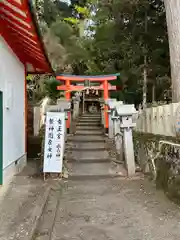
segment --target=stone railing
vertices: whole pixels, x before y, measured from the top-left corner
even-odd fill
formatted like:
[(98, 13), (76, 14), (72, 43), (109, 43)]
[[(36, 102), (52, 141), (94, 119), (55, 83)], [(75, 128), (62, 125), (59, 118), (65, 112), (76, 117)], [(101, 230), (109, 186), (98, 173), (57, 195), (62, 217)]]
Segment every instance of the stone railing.
[(135, 155), (135, 159), (138, 164), (143, 172), (148, 174), (155, 182), (157, 187), (163, 189), (166, 194), (172, 199), (176, 201), (180, 202), (180, 139), (173, 137), (169, 136), (158, 135), (146, 133), (134, 132), (133, 135), (134, 141)]

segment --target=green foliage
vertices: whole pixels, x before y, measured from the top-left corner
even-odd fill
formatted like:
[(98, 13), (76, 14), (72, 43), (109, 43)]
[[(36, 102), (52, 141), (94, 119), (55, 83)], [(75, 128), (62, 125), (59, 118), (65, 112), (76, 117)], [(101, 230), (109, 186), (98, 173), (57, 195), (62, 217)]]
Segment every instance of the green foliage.
[(84, 32), (84, 23), (82, 18), (88, 16), (88, 8), (80, 2), (76, 1), (69, 6), (65, 3), (57, 0), (40, 0), (36, 2), (38, 12), (39, 20), (42, 31), (50, 60), (53, 66), (55, 71), (62, 72), (72, 72), (77, 71), (80, 73), (84, 72), (85, 62), (88, 57), (88, 52), (85, 48), (82, 40), (79, 36)]
[(31, 74), (28, 74), (26, 77), (27, 82), (28, 81), (32, 81), (33, 77)]
[[(87, 43), (91, 58), (88, 62), (87, 73), (91, 74), (102, 73), (109, 73), (120, 72), (123, 85), (123, 90), (122, 94), (125, 101), (130, 102), (138, 103), (142, 101), (142, 86), (143, 80), (144, 58), (145, 54), (147, 58), (148, 90), (148, 101), (152, 101), (152, 87), (155, 86), (156, 96), (158, 100), (164, 98), (164, 93), (170, 86), (170, 70), (169, 57), (168, 38), (166, 28), (165, 11), (162, 1), (150, 0), (116, 0), (110, 2), (102, 1), (96, 4), (96, 14), (93, 18), (94, 23), (93, 28), (94, 33), (90, 40), (88, 39)], [(147, 14), (147, 32), (145, 28), (145, 17)], [(165, 82), (158, 80), (166, 78)]]
[(64, 18), (64, 20), (72, 24), (73, 24), (77, 25), (79, 22), (79, 20), (73, 17), (67, 17), (69, 18)]
[(83, 7), (76, 5), (75, 5), (74, 9), (80, 14), (86, 18), (89, 17), (90, 13), (88, 8), (87, 7)]
[(60, 85), (59, 81), (58, 81), (53, 77), (50, 78), (45, 81), (45, 85), (46, 95), (52, 99), (53, 100), (58, 100), (56, 99), (60, 97), (60, 92), (61, 91), (57, 90), (57, 86), (59, 86)]
[[(170, 92), (170, 73), (169, 54), (168, 39), (166, 27), (165, 11), (163, 1), (157, 0), (121, 0), (107, 1), (85, 0), (72, 0), (70, 5), (58, 0), (38, 0), (39, 22), (43, 22), (47, 25), (48, 29), (44, 28), (44, 34), (51, 33), (47, 39), (48, 43), (47, 45), (50, 58), (54, 64), (56, 70), (63, 72), (70, 72), (76, 74), (106, 74), (120, 72), (121, 74), (120, 81), (124, 88), (119, 92), (113, 93), (119, 99), (123, 99), (127, 102), (139, 103), (142, 101), (143, 70), (145, 66), (147, 70), (148, 84), (148, 102), (151, 102), (153, 94), (155, 95), (155, 100), (159, 101), (164, 99), (164, 95)], [(94, 22), (88, 28), (88, 36), (83, 37), (84, 27), (84, 20), (86, 17)], [(144, 64), (144, 56), (148, 57), (146, 66)], [(115, 84), (119, 85), (119, 79)]]

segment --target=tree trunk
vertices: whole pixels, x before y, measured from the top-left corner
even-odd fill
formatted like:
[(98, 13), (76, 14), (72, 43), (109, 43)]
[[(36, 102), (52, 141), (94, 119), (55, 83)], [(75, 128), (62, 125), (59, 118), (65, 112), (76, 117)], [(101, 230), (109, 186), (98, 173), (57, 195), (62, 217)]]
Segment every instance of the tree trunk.
[(171, 70), (172, 90), (172, 101), (175, 102), (180, 102), (180, 0), (164, 0), (165, 7), (166, 11), (166, 17), (168, 33), (169, 41), (170, 56)]
[(144, 58), (144, 62), (143, 77), (143, 102), (142, 106), (143, 104), (143, 109), (146, 109), (147, 103), (147, 57), (145, 54)]
[(85, 19), (80, 19), (79, 24), (79, 35), (80, 37), (84, 37), (85, 23)]
[[(142, 106), (143, 104), (143, 109), (146, 109), (147, 105), (147, 53), (145, 53), (144, 58), (144, 62), (143, 77), (143, 102)], [(145, 11), (145, 12), (145, 33), (146, 35), (148, 30), (147, 11)], [(145, 47), (146, 49), (146, 46)]]

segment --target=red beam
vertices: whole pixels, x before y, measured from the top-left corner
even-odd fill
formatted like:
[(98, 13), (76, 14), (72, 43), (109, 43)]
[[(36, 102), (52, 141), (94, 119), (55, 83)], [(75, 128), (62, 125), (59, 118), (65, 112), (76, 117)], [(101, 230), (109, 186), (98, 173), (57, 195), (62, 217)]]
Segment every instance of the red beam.
[[(12, 8), (2, 2), (0, 2), (0, 10), (2, 13), (6, 13), (3, 11), (3, 9), (10, 13), (14, 16), (25, 22), (29, 24), (32, 22), (30, 21), (29, 20), (29, 19), (23, 15), (16, 11)], [(28, 13), (24, 12), (22, 12), (26, 14)], [(7, 14), (6, 14), (6, 15), (10, 16)]]
[(9, 31), (13, 30), (21, 34), (27, 36), (25, 37), (29, 36), (29, 38), (30, 38), (36, 42), (37, 42), (37, 40), (36, 36), (29, 34), (29, 30), (27, 31), (24, 29), (20, 27), (18, 26), (20, 25), (15, 25), (10, 21), (7, 19), (1, 19), (1, 16), (0, 18), (0, 22), (2, 22), (1, 26), (2, 25), (4, 24), (6, 27), (12, 29)]
[(42, 54), (38, 48), (30, 43), (29, 43), (23, 39), (22, 39), (17, 38), (13, 39), (13, 41), (21, 46), (23, 46), (23, 49), (29, 49), (33, 52), (35, 52), (35, 54), (39, 55), (39, 58), (40, 56), (43, 60), (44, 59), (44, 55), (42, 55)]
[[(8, 3), (0, 2), (0, 25), (4, 25), (2, 33), (2, 35), (13, 50), (18, 57), (24, 64), (28, 62), (32, 64), (36, 69), (41, 69), (42, 72), (49, 71), (49, 65), (45, 57), (44, 58), (44, 53), (33, 22), (30, 12), (28, 2), (27, 0), (21, 0), (22, 5), (14, 0), (6, 0)], [(26, 14), (21, 14), (21, 13), (18, 9), (24, 13)]]
[[(41, 69), (45, 68), (48, 72), (49, 67), (44, 63), (44, 57), (43, 59), (36, 56), (37, 55), (32, 55), (32, 49), (26, 49), (26, 50), (21, 47), (21, 46), (16, 44), (13, 38), (10, 33), (12, 32), (8, 31), (7, 32), (6, 25), (2, 24), (2, 25), (4, 27), (0, 28), (1, 35), (5, 38), (6, 41), (12, 49), (19, 59), (21, 61), (22, 61), (24, 65), (26, 62), (30, 62), (32, 65), (36, 65), (36, 68), (40, 68)], [(2, 22), (1, 20), (0, 23)]]
[[(32, 19), (29, 8), (28, 3), (28, 1), (26, 0), (21, 0), (22, 4), (22, 6), (28, 11), (26, 13), (28, 21), (32, 23), (33, 22)], [(36, 40), (38, 45), (42, 52), (42, 47), (40, 43), (39, 39), (36, 32), (35, 26), (32, 24), (31, 23), (32, 30), (34, 34), (35, 35), (37, 40)]]
[[(3, 24), (1, 29), (3, 30), (2, 33), (2, 37), (5, 33), (6, 35), (6, 39), (8, 36), (7, 42), (10, 43), (8, 42), (13, 42), (13, 44), (16, 48), (18, 45), (21, 49), (21, 52), (24, 52), (26, 50), (31, 53), (30, 54), (31, 56), (34, 51), (34, 54), (35, 58), (39, 58), (40, 61), (44, 61), (44, 55), (43, 55), (38, 51), (37, 53), (37, 50), (33, 49), (33, 47), (28, 45), (27, 43), (25, 44), (18, 39), (16, 38), (12, 38), (11, 33), (12, 32), (7, 32), (5, 26), (3, 26)], [(20, 47), (24, 46), (23, 47), (23, 48)]]
[[(33, 49), (30, 47), (32, 46), (30, 42), (29, 45), (27, 43), (26, 46), (22, 43), (21, 43), (21, 38), (20, 40), (18, 36), (18, 38), (13, 38), (12, 34), (11, 36), (11, 31), (8, 31), (8, 29), (6, 29), (7, 24), (5, 20), (0, 20), (0, 24), (1, 22), (3, 23), (2, 26), (4, 27), (4, 31), (8, 32), (9, 38), (11, 38), (16, 44), (16, 42), (23, 46), (24, 46), (22, 50), (23, 51), (24, 51), (24, 47), (25, 47), (31, 51), (29, 52), (33, 52)], [(38, 49), (40, 48), (34, 46), (36, 49), (36, 53), (34, 54), (37, 54), (41, 61), (42, 61), (46, 60), (44, 59), (44, 55), (42, 54), (41, 49)], [(22, 41), (26, 41), (24, 40), (22, 40)]]
[(24, 8), (21, 4), (14, 0), (6, 0), (8, 3), (21, 10), (22, 11), (26, 12), (28, 10), (24, 9)]
[(11, 35), (14, 35), (14, 37), (19, 37), (20, 39), (24, 39), (25, 40), (26, 38), (26, 41), (31, 42), (33, 44), (37, 44), (36, 41), (32, 40), (31, 38), (25, 35), (24, 35), (21, 33), (12, 28), (8, 26), (8, 28), (12, 29), (11, 30)]
[(37, 53), (33, 51), (29, 48), (25, 47), (27, 48), (23, 48), (22, 52), (23, 50), (24, 54), (25, 52), (28, 58), (28, 54), (29, 55), (33, 58), (41, 63), (42, 61), (45, 66), (44, 61), (44, 60), (43, 56), (38, 55)]
[(41, 63), (42, 61), (44, 63), (42, 63), (45, 67), (46, 66), (44, 62), (44, 59), (39, 57), (40, 56), (36, 56), (32, 54), (34, 53), (30, 50), (28, 49), (23, 49), (23, 52), (26, 53), (27, 58), (29, 54), (34, 60), (35, 60)]
[[(66, 85), (59, 85), (61, 86), (57, 86), (57, 90), (61, 90), (68, 91), (66, 90), (75, 91), (79, 91), (87, 88), (83, 86), (78, 86), (70, 85), (70, 87), (71, 88), (67, 89)], [(104, 87), (102, 83), (100, 86), (93, 86), (88, 89), (100, 90), (104, 90)], [(116, 90), (116, 86), (112, 86), (111, 84), (108, 84), (108, 88), (109, 92), (111, 90)]]
[(52, 71), (52, 69), (50, 65), (49, 61), (44, 50), (44, 46), (42, 41), (39, 37), (37, 31), (39, 29), (36, 29), (36, 24), (33, 17), (31, 12), (30, 9), (30, 5), (27, 0), (21, 0), (23, 6), (27, 11), (27, 16), (28, 20), (32, 23), (32, 29), (37, 39), (37, 43), (39, 47), (44, 55), (46, 63), (47, 64), (50, 71)]
[(9, 39), (9, 35), (5, 32), (4, 33), (3, 28), (0, 28), (0, 35), (2, 35), (5, 40), (8, 44), (14, 53), (24, 65), (25, 63), (25, 56), (21, 51), (17, 51), (17, 48), (15, 46), (13, 41), (11, 40), (13, 39)]
[(116, 80), (117, 78), (116, 76), (102, 77), (98, 76), (100, 77), (88, 77), (88, 76), (83, 78), (79, 76), (80, 77), (76, 76), (57, 76), (56, 79), (59, 80), (64, 80), (77, 81), (82, 82), (86, 80), (93, 81), (97, 81), (99, 82), (107, 80), (108, 81), (112, 80)]
[(71, 90), (76, 91), (81, 90), (85, 88), (84, 86), (79, 86), (69, 85), (71, 86), (67, 89), (67, 86), (65, 85), (59, 85), (61, 86), (57, 86), (57, 90), (62, 90), (66, 91), (66, 90), (70, 90), (73, 91)]
[(45, 69), (47, 70), (48, 69), (47, 65), (44, 64), (44, 62), (40, 61), (39, 60), (34, 58), (29, 52), (25, 51), (24, 54), (25, 52), (25, 62), (28, 63), (32, 64), (34, 68)]
[(15, 22), (15, 27), (17, 25), (28, 31), (31, 31), (31, 26), (28, 27), (27, 25), (22, 22), (21, 22), (14, 18), (10, 15), (6, 14), (5, 12), (1, 11), (1, 8), (0, 11), (0, 18), (4, 19), (4, 20), (9, 22), (13, 24), (13, 26)]
[[(20, 24), (22, 23), (17, 20), (6, 14), (5, 13), (6, 17), (2, 20), (5, 21), (5, 22), (8, 27), (9, 23), (12, 27), (13, 25), (13, 28), (17, 28), (19, 29), (18, 31), (24, 32), (24, 34), (28, 35), (28, 33), (29, 31), (33, 34), (29, 36), (32, 38), (35, 38), (35, 40), (37, 44), (40, 49), (40, 51), (42, 51), (39, 41), (37, 37), (36, 33), (29, 30), (33, 30), (31, 29), (33, 28), (30, 28), (23, 24), (23, 26)], [(2, 17), (1, 15), (0, 18)], [(8, 24), (7, 22), (8, 20)], [(14, 23), (16, 24), (13, 24)]]

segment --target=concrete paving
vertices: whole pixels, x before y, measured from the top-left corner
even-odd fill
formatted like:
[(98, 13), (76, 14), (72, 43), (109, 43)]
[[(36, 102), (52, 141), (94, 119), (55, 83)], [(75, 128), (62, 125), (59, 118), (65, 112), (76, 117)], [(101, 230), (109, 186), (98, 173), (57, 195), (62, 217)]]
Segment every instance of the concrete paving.
[(33, 234), (34, 228), (37, 222), (38, 216), (41, 215), (42, 209), (45, 202), (45, 194), (47, 189), (47, 185), (43, 181), (39, 179), (35, 179), (28, 176), (27, 173), (31, 175), (36, 172), (36, 164), (32, 163), (27, 166), (24, 171), (17, 175), (14, 179), (9, 185), (7, 190), (4, 196), (1, 200), (0, 207), (0, 240), (29, 240)]
[(119, 240), (123, 239), (130, 240), (179, 240), (180, 236), (180, 208), (168, 200), (163, 193), (158, 193), (152, 185), (145, 180), (133, 180), (111, 179), (102, 179), (104, 180), (73, 181), (69, 181), (67, 191), (63, 192), (57, 213), (52, 234), (52, 240)]

